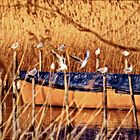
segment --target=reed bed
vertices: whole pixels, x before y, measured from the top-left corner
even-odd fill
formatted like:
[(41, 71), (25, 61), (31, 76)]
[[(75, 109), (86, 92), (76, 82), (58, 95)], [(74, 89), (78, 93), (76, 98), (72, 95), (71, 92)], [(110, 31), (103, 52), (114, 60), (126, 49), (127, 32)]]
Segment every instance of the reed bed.
[[(39, 68), (38, 57), (38, 50), (34, 48), (41, 40), (45, 46), (42, 51), (43, 53), (42, 61), (43, 59), (42, 71), (50, 71), (50, 66), (53, 60), (53, 56), (51, 54), (51, 49), (56, 49), (61, 44), (66, 44), (68, 54), (73, 54), (82, 58), (84, 58), (84, 54), (87, 49), (89, 49), (91, 53), (89, 61), (87, 65), (84, 69), (80, 70), (78, 65), (72, 60), (70, 60), (69, 71), (82, 71), (91, 72), (95, 71), (95, 56), (94, 52), (97, 48), (101, 48), (100, 63), (100, 67), (108, 64), (110, 72), (123, 73), (124, 63), (124, 59), (121, 53), (122, 50), (128, 50), (132, 53), (129, 58), (129, 63), (138, 64), (140, 59), (139, 37), (140, 30), (139, 7), (140, 1), (101, 1), (79, 0), (73, 1), (65, 0), (61, 1), (57, 0), (37, 0), (33, 1), (25, 0), (21, 2), (17, 0), (12, 1), (6, 0), (1, 0), (0, 5), (0, 28), (1, 26), (0, 43), (1, 48), (0, 55), (0, 67), (5, 69), (2, 79), (4, 79), (7, 72), (12, 82), (12, 59), (13, 53), (10, 47), (12, 43), (18, 42), (20, 46), (18, 50), (18, 61), (19, 65), (18, 69), (29, 70), (34, 67)], [(30, 106), (32, 101), (29, 101), (29, 103), (20, 107), (19, 112), (20, 128), (18, 134), (14, 139), (28, 139), (32, 136), (32, 132), (35, 132), (34, 139), (55, 139), (59, 138), (61, 129), (65, 129), (68, 120), (72, 124), (74, 119), (79, 115), (83, 108), (79, 109), (75, 114), (75, 109), (68, 109), (67, 111), (63, 108), (62, 112), (54, 119), (52, 114), (50, 117), (50, 121), (47, 127), (43, 125), (46, 116), (48, 111), (51, 111), (51, 107), (43, 105), (38, 112), (35, 112), (35, 116), (32, 120), (35, 124), (36, 131), (31, 129), (32, 126), (30, 114), (31, 114)], [(101, 112), (102, 106), (95, 114), (91, 116), (85, 126), (76, 134), (78, 127), (73, 128), (68, 135), (65, 131), (64, 136), (65, 139), (80, 139), (81, 136), (90, 124), (98, 115)], [(3, 130), (3, 134), (2, 139), (6, 139), (8, 136), (12, 137), (12, 112), (7, 119), (6, 117), (2, 126), (0, 126)], [(6, 92), (0, 104), (4, 103), (8, 96), (10, 96), (12, 84)], [(112, 136), (113, 139), (124, 122), (126, 118), (125, 117), (121, 124)], [(137, 64), (134, 73), (140, 73), (139, 67)], [(25, 112), (29, 115), (23, 118)], [(49, 97), (45, 100), (49, 102)], [(18, 96), (18, 102), (20, 97)], [(38, 118), (42, 118), (39, 121)]]
[[(10, 62), (12, 54), (10, 49), (8, 48), (12, 43), (17, 42), (20, 44), (18, 60), (20, 61), (22, 53), (26, 46), (28, 46), (25, 58), (22, 64), (22, 69), (28, 69), (34, 67), (34, 65), (38, 63), (38, 51), (34, 47), (42, 40), (45, 46), (43, 50), (43, 71), (49, 71), (49, 67), (53, 59), (50, 53), (50, 49), (55, 49), (61, 44), (66, 44), (69, 53), (83, 58), (85, 50), (89, 49), (91, 51), (91, 55), (87, 67), (82, 70), (79, 70), (79, 68), (74, 61), (70, 60), (70, 64), (69, 71), (87, 71), (88, 72), (95, 71), (95, 56), (94, 52), (96, 48), (101, 48), (100, 63), (100, 67), (105, 66), (103, 65), (108, 64), (111, 72), (121, 73), (123, 72), (124, 62), (123, 64), (124, 59), (120, 52), (124, 49), (127, 49), (131, 51), (132, 56), (129, 63), (135, 64), (138, 63), (139, 57), (139, 33), (140, 29), (139, 27), (140, 23), (139, 18), (139, 1), (88, 1), (81, 0), (71, 1), (67, 0), (61, 1), (49, 1), (47, 0), (43, 1), (39, 0), (33, 1), (24, 1), (20, 2), (15, 0), (11, 1), (5, 0), (0, 3), (1, 17), (0, 21), (1, 23), (1, 32), (0, 37), (1, 53), (0, 51), (1, 60), (8, 66)], [(139, 66), (135, 66), (135, 73), (139, 73)]]
[[(82, 121), (86, 117), (87, 113), (83, 113), (81, 116), (80, 114), (83, 110), (84, 104), (82, 108), (77, 109), (73, 108), (69, 110), (69, 114), (67, 114), (67, 110), (64, 109), (66, 108), (62, 108), (61, 112), (58, 113), (57, 116), (53, 116), (53, 110), (52, 112), (49, 103), (47, 107), (46, 103), (50, 101), (50, 97), (46, 97), (46, 102), (37, 110), (36, 110), (34, 118), (31, 117), (32, 111), (31, 107), (32, 101), (32, 100), (28, 102), (28, 103), (21, 106), (20, 105), (20, 110), (18, 110), (17, 114), (21, 114), (19, 116), (19, 128), (14, 139), (21, 139), (19, 140), (26, 139), (58, 139), (62, 137), (65, 139), (76, 139), (74, 140), (80, 139), (86, 130), (90, 126), (91, 122), (95, 122), (94, 121), (102, 111), (102, 106), (98, 109), (93, 111), (94, 113), (89, 115), (85, 125), (82, 125), (81, 124)], [(13, 112), (11, 112), (6, 119), (4, 117), (4, 122), (2, 126), (0, 128), (3, 128), (2, 139), (8, 139), (6, 138), (12, 139), (12, 129), (13, 129), (12, 125), (11, 125), (13, 121), (12, 120)], [(110, 132), (110, 135), (107, 136), (113, 139), (117, 134), (119, 130), (126, 120), (128, 116), (132, 110), (132, 107), (130, 110), (122, 122), (121, 122), (119, 127), (114, 132), (114, 134)], [(67, 119), (68, 115), (69, 115), (71, 126), (71, 130), (67, 131), (70, 133), (65, 132), (66, 127), (68, 122)], [(101, 133), (99, 138), (97, 133), (96, 139), (99, 139), (105, 136)], [(76, 126), (74, 122), (76, 118), (79, 118), (78, 124)], [(35, 129), (33, 131), (32, 126), (32, 121), (34, 121), (34, 125)], [(78, 130), (78, 129), (80, 125), (81, 125), (81, 130)], [(36, 97), (38, 92), (39, 91), (36, 91)], [(19, 101), (19, 95), (17, 100)], [(8, 101), (9, 103), (11, 99), (12, 101), (12, 98)], [(109, 124), (109, 120), (108, 118), (108, 122)], [(46, 122), (47, 120), (47, 124), (45, 124)], [(32, 134), (35, 133), (35, 135)], [(10, 95), (9, 91), (8, 92)], [(4, 102), (3, 100), (2, 103)]]

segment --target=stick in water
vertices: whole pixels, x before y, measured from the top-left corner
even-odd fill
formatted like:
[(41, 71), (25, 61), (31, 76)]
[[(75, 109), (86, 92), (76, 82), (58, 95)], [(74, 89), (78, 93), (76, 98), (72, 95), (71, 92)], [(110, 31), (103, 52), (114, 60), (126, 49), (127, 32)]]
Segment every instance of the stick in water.
[(133, 112), (134, 120), (136, 126), (136, 130), (135, 133), (138, 140), (139, 137), (139, 128), (138, 124), (137, 111), (135, 100), (133, 89), (131, 76), (129, 73), (128, 76), (129, 86), (130, 92), (131, 100), (133, 108)]
[(13, 96), (12, 100), (13, 106), (13, 113), (12, 111), (13, 119), (13, 134), (12, 138), (13, 140), (16, 139), (17, 135), (18, 124), (16, 123), (18, 123), (17, 120), (18, 120), (17, 117), (18, 112), (17, 101), (17, 94), (16, 90), (17, 92), (15, 82), (16, 77), (17, 65), (17, 50), (19, 46), (18, 43), (14, 43), (16, 44), (12, 44), (11, 47), (13, 50)]
[(42, 49), (44, 46), (43, 42), (41, 42), (36, 46), (35, 46), (38, 50), (39, 48), (39, 71), (42, 71)]

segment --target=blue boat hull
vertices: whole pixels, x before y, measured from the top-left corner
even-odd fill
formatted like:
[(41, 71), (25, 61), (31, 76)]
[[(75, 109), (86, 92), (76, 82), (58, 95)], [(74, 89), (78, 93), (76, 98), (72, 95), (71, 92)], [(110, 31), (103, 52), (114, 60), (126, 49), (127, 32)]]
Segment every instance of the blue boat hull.
[[(103, 89), (103, 75), (99, 73), (91, 73), (85, 72), (81, 73), (75, 72), (70, 72), (72, 73), (67, 73), (67, 76), (68, 86), (70, 90), (89, 91), (97, 92), (101, 92)], [(128, 78), (128, 75), (126, 74), (114, 74), (111, 73), (107, 74), (107, 87), (109, 87), (113, 89), (115, 89), (116, 93), (130, 94)], [(50, 82), (54, 87), (61, 89), (64, 89), (64, 73), (58, 72), (60, 73), (52, 73), (54, 74), (47, 72), (39, 72), (39, 73), (35, 75), (35, 80), (36, 84), (42, 84), (42, 80), (44, 86), (48, 86)], [(140, 94), (140, 75), (132, 74), (131, 73), (132, 85), (134, 94)], [(26, 71), (20, 71), (20, 76), (21, 80), (24, 80), (26, 75)], [(29, 75), (26, 80), (26, 81), (31, 82), (31, 78)], [(91, 85), (91, 84), (93, 80), (93, 85)], [(89, 85), (90, 83), (90, 87), (88, 88), (87, 88)]]
[[(94, 108), (98, 108), (102, 107), (103, 99), (103, 91), (102, 93), (103, 87), (102, 89), (103, 83), (103, 76), (102, 74), (94, 73), (67, 73), (68, 89), (68, 99), (69, 105), (72, 107)], [(63, 106), (65, 103), (64, 77), (64, 73), (54, 73), (54, 74), (46, 72), (41, 72), (37, 74), (36, 74), (34, 78), (35, 78), (35, 101), (36, 105), (49, 104), (56, 106)], [(107, 77), (107, 87), (109, 87), (107, 90), (107, 105), (109, 109), (128, 109), (132, 108), (132, 102), (129, 89), (128, 79), (128, 75), (124, 74), (108, 74)], [(20, 73), (21, 93), (24, 103), (28, 103), (32, 101), (32, 77), (27, 77), (25, 81), (26, 73), (25, 71), (21, 71)], [(140, 110), (140, 95), (139, 97), (140, 88), (139, 84), (140, 79), (140, 75), (131, 75), (135, 100), (137, 109)], [(86, 88), (89, 86), (90, 84), (90, 88)], [(95, 82), (91, 81), (95, 80)]]

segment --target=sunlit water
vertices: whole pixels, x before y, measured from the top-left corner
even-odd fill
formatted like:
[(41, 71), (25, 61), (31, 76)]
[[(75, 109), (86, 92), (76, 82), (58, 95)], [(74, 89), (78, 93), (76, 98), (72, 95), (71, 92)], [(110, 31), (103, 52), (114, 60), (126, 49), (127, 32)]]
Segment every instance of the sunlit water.
[[(68, 122), (67, 119), (66, 109), (65, 108), (57, 107), (50, 107), (46, 106), (42, 107), (40, 106), (36, 106), (35, 109), (35, 128), (37, 128), (40, 123), (39, 132), (39, 139), (44, 140), (46, 137), (50, 139), (58, 139), (62, 140), (67, 138), (69, 132), (71, 136), (71, 140), (75, 139), (86, 140), (91, 140), (98, 139), (101, 133), (103, 121), (103, 110), (99, 109), (80, 109), (70, 108), (68, 114), (70, 114), (70, 118), (69, 116), (71, 127), (67, 128), (68, 131), (66, 133), (66, 127), (65, 127)], [(132, 140), (136, 138), (135, 131), (135, 126), (133, 114), (133, 111), (127, 110), (108, 110), (107, 114), (108, 118), (108, 122), (107, 126), (108, 134), (107, 132), (108, 139), (111, 139), (115, 133), (115, 137), (112, 139), (119, 140)], [(19, 122), (22, 134), (31, 123), (32, 119), (32, 108), (30, 105), (29, 107), (25, 106), (20, 106), (19, 109), (21, 109), (20, 114), (19, 112), (20, 117)], [(8, 102), (6, 111), (4, 111), (4, 121), (6, 121), (9, 117), (11, 113), (12, 107), (11, 109), (12, 104)], [(140, 111), (138, 111), (137, 114), (139, 125), (140, 127)], [(11, 134), (7, 133), (6, 139), (11, 139), (12, 132), (11, 130)], [(30, 136), (27, 136), (22, 139), (26, 138), (31, 139)], [(41, 133), (45, 130), (47, 130), (43, 134)], [(12, 126), (11, 123), (10, 126)], [(4, 129), (5, 131), (5, 126)], [(31, 130), (27, 131), (28, 132)]]
[[(101, 132), (102, 125), (103, 119), (103, 110), (91, 109), (77, 109), (71, 108), (69, 111), (71, 123), (71, 129), (67, 131), (71, 133), (72, 136), (71, 139), (90, 140), (98, 139), (99, 135)], [(43, 116), (41, 125), (40, 126), (42, 133), (46, 128), (47, 130), (41, 137), (40, 135), (40, 139), (44, 139), (46, 137), (51, 137), (55, 139), (61, 139), (59, 140), (66, 139), (67, 134), (65, 126), (67, 123), (65, 109), (60, 108), (52, 107), (51, 108), (46, 106), (42, 108), (40, 106), (36, 107), (35, 106), (35, 111), (36, 119), (35, 123), (36, 127), (40, 123), (41, 117), (41, 115)], [(108, 130), (108, 139), (112, 139), (111, 138), (118, 128), (117, 134), (116, 132), (114, 139), (131, 140), (135, 139), (135, 125), (132, 110), (129, 115), (129, 110), (108, 110), (108, 122), (107, 126)], [(31, 125), (31, 118), (32, 108), (30, 107), (29, 106), (23, 114), (21, 110), (20, 125), (23, 131), (27, 128), (30, 123)], [(8, 108), (6, 113), (7, 119), (9, 116), (11, 108)], [(140, 112), (138, 112), (138, 119), (140, 123)], [(42, 115), (43, 110), (44, 108), (44, 114)], [(53, 132), (54, 133), (50, 136), (51, 132)], [(60, 131), (58, 128), (60, 125)], [(62, 122), (61, 126), (60, 122)]]

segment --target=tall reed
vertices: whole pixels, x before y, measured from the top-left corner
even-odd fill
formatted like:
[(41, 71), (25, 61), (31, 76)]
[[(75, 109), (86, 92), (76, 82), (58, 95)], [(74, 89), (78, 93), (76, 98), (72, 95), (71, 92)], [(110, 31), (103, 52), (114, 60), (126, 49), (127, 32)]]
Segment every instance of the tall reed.
[[(87, 67), (81, 71), (95, 71), (95, 56), (94, 52), (97, 47), (101, 49), (100, 65), (102, 66), (108, 63), (111, 72), (123, 73), (123, 59), (120, 52), (124, 49), (130, 49), (135, 56), (130, 59), (130, 63), (134, 63), (138, 62), (140, 56), (138, 50), (139, 52), (139, 30), (140, 32), (139, 23), (139, 2), (135, 1), (83, 1), (85, 0), (78, 1), (78, 0), (70, 2), (69, 0), (61, 1), (56, 0), (46, 1), (43, 2), (38, 0), (34, 2), (24, 1), (20, 2), (17, 0), (9, 2), (8, 0), (1, 2), (1, 33), (0, 35), (1, 57), (2, 58), (7, 67), (9, 63), (12, 55), (8, 47), (15, 41), (19, 42), (21, 46), (19, 55), (18, 60), (20, 61), (22, 54), (22, 50), (24, 50), (26, 45), (28, 47), (26, 56), (22, 64), (22, 69), (28, 69), (29, 63), (32, 68), (38, 61), (38, 52), (34, 48), (34, 46), (41, 41), (46, 45), (43, 49), (43, 61), (44, 71), (49, 71), (49, 67), (48, 67), (51, 63), (53, 58), (50, 54), (50, 48), (56, 49), (59, 44), (65, 43), (68, 48), (68, 52), (75, 55), (80, 57), (84, 57), (84, 51), (88, 48), (91, 52), (91, 56), (88, 63)], [(79, 71), (78, 67), (74, 64), (76, 63), (70, 60), (70, 71)], [(138, 65), (134, 73), (140, 73)]]

